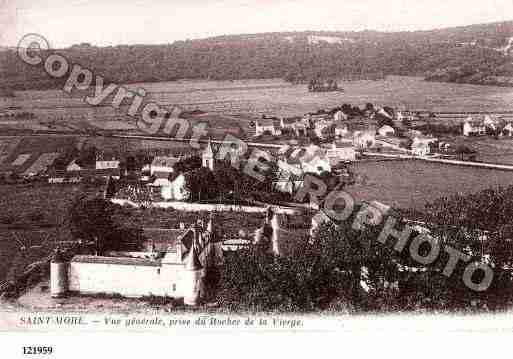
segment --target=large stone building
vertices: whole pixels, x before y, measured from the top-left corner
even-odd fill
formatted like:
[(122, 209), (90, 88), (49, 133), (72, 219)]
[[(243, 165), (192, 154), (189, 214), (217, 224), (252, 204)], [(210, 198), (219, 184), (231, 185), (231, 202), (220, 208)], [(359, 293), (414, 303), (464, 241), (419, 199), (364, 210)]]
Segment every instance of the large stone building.
[(118, 252), (116, 256), (107, 256), (77, 255), (67, 262), (58, 252), (51, 263), (51, 293), (53, 297), (61, 297), (69, 293), (80, 294), (114, 294), (126, 297), (161, 296), (177, 298), (183, 298), (185, 304), (196, 305), (205, 296), (205, 276), (208, 271), (218, 264), (218, 260), (221, 256), (221, 246), (216, 242), (213, 229), (212, 218), (206, 226), (200, 221), (183, 231), (178, 238), (169, 238), (169, 243), (163, 248), (154, 248), (148, 252)]

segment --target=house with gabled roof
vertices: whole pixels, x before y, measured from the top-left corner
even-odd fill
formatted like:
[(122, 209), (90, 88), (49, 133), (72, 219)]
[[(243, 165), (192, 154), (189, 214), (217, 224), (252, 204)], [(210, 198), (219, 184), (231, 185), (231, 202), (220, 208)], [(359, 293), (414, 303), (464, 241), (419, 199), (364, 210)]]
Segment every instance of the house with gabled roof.
[(484, 125), (486, 129), (490, 129), (490, 130), (494, 131), (498, 130), (501, 126), (501, 120), (495, 116), (489, 115), (485, 115), (483, 121), (483, 125)]
[(353, 134), (353, 142), (356, 147), (362, 149), (367, 149), (372, 147), (375, 146), (376, 142), (376, 131), (372, 130), (366, 130), (362, 131), (355, 131)]
[(277, 120), (270, 118), (263, 118), (255, 121), (255, 135), (256, 137), (261, 136), (266, 133), (268, 133), (272, 135), (273, 136), (280, 136), (281, 134), (281, 130), (278, 123), (274, 123), (278, 121)]
[(120, 161), (116, 155), (102, 152), (96, 154), (96, 156), (95, 169), (99, 170), (110, 169), (119, 169), (120, 167)]
[(280, 120), (280, 124), (281, 130), (282, 133), (288, 130), (293, 132), (296, 136), (300, 136), (301, 135), (306, 136), (307, 134), (307, 125), (299, 118), (294, 117), (292, 118), (283, 118), (283, 116)]
[(304, 173), (313, 173), (319, 175), (325, 172), (331, 172), (331, 166), (328, 158), (326, 155), (325, 150), (321, 153), (317, 153), (313, 155), (309, 156), (302, 157), (299, 161), (300, 161), (300, 166)]
[(342, 162), (351, 162), (356, 160), (356, 150), (352, 142), (344, 141), (335, 141), (327, 148), (326, 153), (331, 166), (335, 166)]
[(506, 136), (512, 137), (513, 135), (513, 123), (509, 122), (503, 128), (501, 132), (501, 135)]
[(470, 116), (464, 121), (463, 126), (463, 135), (466, 136), (474, 136), (485, 135), (486, 133), (486, 127), (483, 122), (484, 121), (475, 120)]
[(329, 138), (335, 136), (335, 130), (336, 126), (334, 122), (331, 120), (320, 120), (316, 122), (315, 123), (314, 128), (314, 132), (318, 138), (323, 139)]
[(346, 121), (348, 119), (348, 115), (343, 112), (342, 110), (337, 110), (333, 116), (334, 121), (338, 122), (342, 121)]
[(338, 138), (346, 136), (349, 134), (349, 130), (347, 124), (343, 123), (337, 123), (335, 126), (335, 137), (339, 137)]
[(76, 161), (76, 159), (73, 159), (66, 167), (66, 172), (75, 172), (80, 171), (84, 168), (83, 167), (79, 165)]
[(162, 176), (165, 175), (170, 176), (168, 175), (174, 172), (174, 165), (180, 161), (180, 159), (176, 157), (166, 156), (156, 156), (153, 160), (149, 167), (151, 177), (157, 174)]

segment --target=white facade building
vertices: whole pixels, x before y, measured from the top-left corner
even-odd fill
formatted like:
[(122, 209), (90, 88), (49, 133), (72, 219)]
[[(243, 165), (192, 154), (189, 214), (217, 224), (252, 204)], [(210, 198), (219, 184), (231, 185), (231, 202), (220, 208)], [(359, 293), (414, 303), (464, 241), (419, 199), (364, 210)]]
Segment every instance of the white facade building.
[(367, 149), (375, 146), (376, 142), (376, 140), (375, 131), (356, 131), (353, 135), (353, 141), (354, 145), (358, 148), (365, 149)]
[(339, 121), (344, 121), (348, 119), (348, 117), (343, 111), (339, 110), (334, 115), (333, 119), (338, 122)]
[(153, 160), (150, 166), (150, 175), (152, 176), (158, 173), (165, 173), (169, 175), (170, 174), (174, 172), (174, 166), (179, 160), (178, 158), (166, 156), (156, 156)]
[[(204, 280), (206, 271), (216, 265), (216, 260), (220, 255), (219, 251), (220, 247), (215, 245), (213, 238), (212, 221), (205, 227), (200, 221), (183, 232), (173, 245), (171, 250), (163, 253), (133, 253), (137, 256), (103, 256), (80, 255), (74, 256), (70, 261), (66, 261), (57, 254), (51, 262), (51, 293), (53, 297), (62, 297), (68, 293), (83, 294), (114, 294), (126, 297), (159, 296), (178, 298), (183, 298), (185, 304), (196, 305), (205, 295), (205, 284)], [(146, 254), (148, 258), (140, 257)]]
[(486, 128), (483, 122), (481, 121), (476, 121), (471, 118), (473, 117), (468, 117), (465, 121), (463, 125), (463, 135), (466, 136), (475, 136), (484, 135), (486, 132)]
[(274, 120), (270, 119), (260, 119), (255, 121), (255, 136), (260, 136), (267, 132), (271, 134), (273, 136), (280, 136), (281, 134), (281, 129), (276, 126), (275, 127)]
[(351, 161), (351, 162), (356, 160), (356, 151), (352, 143), (342, 142), (344, 143), (333, 143), (330, 148), (327, 149), (327, 156), (331, 165), (336, 165), (337, 163)]

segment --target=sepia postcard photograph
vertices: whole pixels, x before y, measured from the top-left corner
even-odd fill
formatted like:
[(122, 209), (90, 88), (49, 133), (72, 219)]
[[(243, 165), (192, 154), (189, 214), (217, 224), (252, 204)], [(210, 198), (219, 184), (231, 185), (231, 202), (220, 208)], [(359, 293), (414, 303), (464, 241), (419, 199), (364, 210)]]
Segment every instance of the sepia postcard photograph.
[[(471, 1), (459, 0), (187, 0), (0, 0), (0, 342), (5, 358), (135, 357), (165, 355), (201, 357), (215, 353), (239, 357), (314, 356), (322, 346), (331, 354), (346, 346), (345, 355), (382, 356), (390, 348), (395, 355), (427, 355), (425, 348), (436, 342), (462, 357), (492, 355), (494, 350), (507, 351), (505, 336), (513, 334), (513, 2), (509, 0)], [(483, 334), (493, 343), (479, 346), (475, 337)]]

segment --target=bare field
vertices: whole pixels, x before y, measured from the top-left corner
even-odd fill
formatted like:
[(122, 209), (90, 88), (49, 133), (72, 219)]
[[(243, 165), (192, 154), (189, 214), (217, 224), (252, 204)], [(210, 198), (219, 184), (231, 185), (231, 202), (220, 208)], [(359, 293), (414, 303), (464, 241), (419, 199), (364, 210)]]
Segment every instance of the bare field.
[(409, 161), (360, 162), (353, 165), (354, 170), (360, 178), (354, 186), (349, 187), (347, 191), (355, 196), (356, 200), (372, 201), (376, 200), (395, 207), (406, 209), (411, 208), (422, 210), (426, 203), (441, 197), (459, 193), (471, 193), (492, 187), (513, 185), (513, 172), (505, 171), (465, 167), (424, 162), (419, 160)]
[[(501, 87), (425, 82), (421, 78), (390, 76), (386, 80), (341, 82), (345, 92), (319, 93), (309, 93), (304, 85), (292, 85), (279, 79), (224, 81), (183, 80), (172, 82), (132, 84), (126, 87), (134, 89), (143, 87), (147, 92), (147, 99), (154, 101), (165, 107), (177, 105), (187, 109), (201, 109), (206, 111), (227, 114), (244, 114), (257, 117), (263, 113), (290, 116), (349, 103), (356, 105), (363, 105), (368, 102), (401, 108), (422, 109), (437, 111), (513, 111), (513, 89)], [(116, 124), (116, 121), (134, 124), (132, 119), (123, 115), (126, 106), (118, 110), (108, 106), (92, 107), (83, 103), (79, 96), (70, 96), (59, 90), (31, 91), (16, 92), (15, 98), (0, 98), (0, 109), (12, 106), (35, 113), (38, 120), (44, 124), (49, 121), (58, 121), (76, 125), (80, 127), (89, 124), (94, 127), (118, 128), (123, 129), (126, 125)]]
[(457, 136), (455, 137), (440, 138), (442, 140), (446, 140), (453, 143), (457, 146), (460, 145), (465, 145), (477, 151), (476, 160), (483, 162), (513, 165), (513, 137), (504, 137), (497, 139), (491, 136), (471, 137)]

